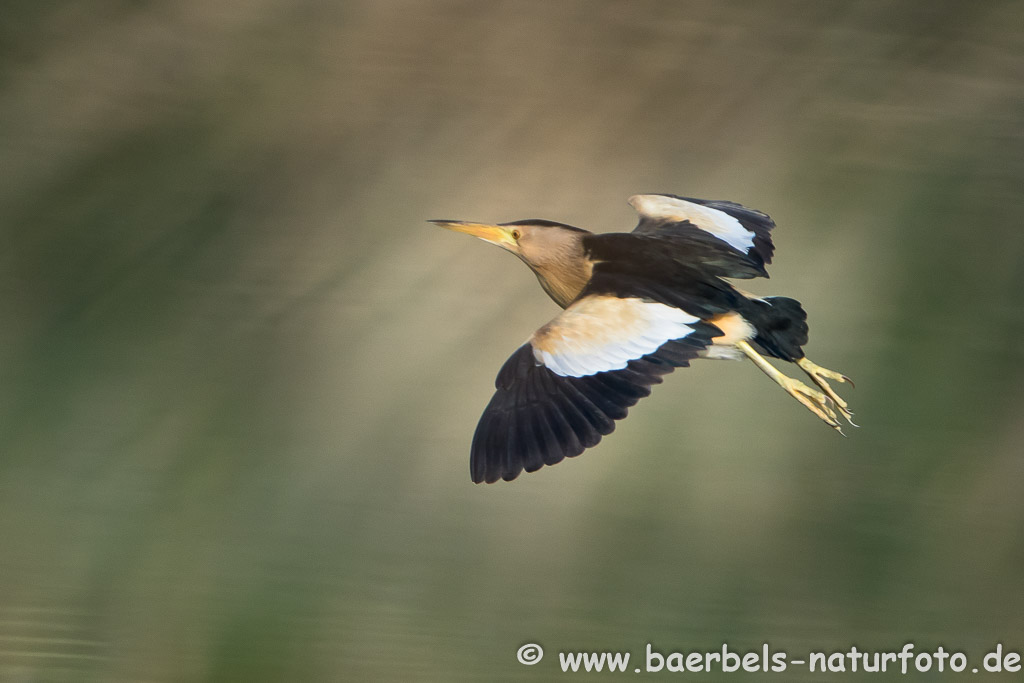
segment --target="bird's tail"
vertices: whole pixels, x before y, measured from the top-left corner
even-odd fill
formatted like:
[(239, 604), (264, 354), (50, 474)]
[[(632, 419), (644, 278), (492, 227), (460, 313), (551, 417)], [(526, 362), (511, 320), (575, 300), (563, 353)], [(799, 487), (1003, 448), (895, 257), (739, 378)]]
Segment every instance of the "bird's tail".
[(769, 297), (761, 299), (748, 299), (748, 305), (741, 315), (757, 329), (753, 341), (766, 355), (788, 361), (795, 362), (804, 357), (802, 348), (808, 341), (807, 314), (797, 300), (786, 297)]

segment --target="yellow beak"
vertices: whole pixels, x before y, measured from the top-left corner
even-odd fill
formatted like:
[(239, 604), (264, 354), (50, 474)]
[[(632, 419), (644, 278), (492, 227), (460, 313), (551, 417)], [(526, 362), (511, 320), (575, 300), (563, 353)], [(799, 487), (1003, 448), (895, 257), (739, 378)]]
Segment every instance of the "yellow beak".
[(430, 222), (441, 227), (470, 235), (507, 249), (513, 248), (516, 243), (511, 234), (512, 229), (503, 226), (462, 221), (440, 220), (431, 220)]

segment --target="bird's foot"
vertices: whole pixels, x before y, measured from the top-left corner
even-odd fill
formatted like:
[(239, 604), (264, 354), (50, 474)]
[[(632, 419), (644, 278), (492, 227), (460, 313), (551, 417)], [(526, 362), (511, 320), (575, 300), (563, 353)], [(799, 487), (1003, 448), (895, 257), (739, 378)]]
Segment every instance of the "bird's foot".
[(828, 394), (812, 389), (802, 382), (782, 373), (757, 352), (745, 341), (736, 342), (736, 347), (751, 359), (760, 369), (809, 410), (828, 425), (844, 436), (833, 404), (845, 415), (846, 408), (834, 403)]
[(796, 362), (799, 366), (824, 393), (842, 416), (853, 426), (858, 426), (852, 420), (853, 413), (849, 409), (848, 403), (837, 394), (827, 380), (832, 380), (842, 383), (849, 383), (853, 388), (854, 382), (844, 375), (835, 371), (819, 366), (805, 357)]
[(845, 416), (845, 408), (841, 407), (830, 398), (827, 394), (809, 387), (800, 380), (782, 375), (777, 380), (780, 386), (810, 411), (817, 416), (830, 427), (843, 434), (836, 410), (837, 409)]

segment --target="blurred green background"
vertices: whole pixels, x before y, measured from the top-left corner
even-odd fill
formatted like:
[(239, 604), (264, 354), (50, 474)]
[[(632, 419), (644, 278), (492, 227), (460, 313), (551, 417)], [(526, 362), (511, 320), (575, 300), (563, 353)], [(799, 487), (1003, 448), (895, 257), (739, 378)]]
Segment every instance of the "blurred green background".
[[(1024, 304), (1024, 4), (1013, 1), (874, 0), (751, 2), (164, 0), (6, 1), (0, 35), (0, 681), (502, 681), (558, 679), (558, 650), (718, 649), (817, 650), (946, 646), (979, 658), (997, 642), (1024, 651)], [(503, 485), (473, 486), (468, 479), (469, 440), (502, 361), (556, 310), (521, 263), (491, 246), (428, 226), (429, 217), (498, 221), (542, 217), (603, 231), (631, 229), (635, 220), (625, 198), (642, 191), (734, 200), (770, 213), (778, 223), (773, 277), (750, 288), (802, 299), (812, 318), (811, 358), (858, 381), (848, 395), (863, 427), (840, 439), (746, 363), (702, 362), (669, 378), (602, 445), (577, 459)], [(524, 642), (542, 643), (549, 657), (530, 668), (514, 656)], [(790, 668), (785, 680), (822, 678)]]

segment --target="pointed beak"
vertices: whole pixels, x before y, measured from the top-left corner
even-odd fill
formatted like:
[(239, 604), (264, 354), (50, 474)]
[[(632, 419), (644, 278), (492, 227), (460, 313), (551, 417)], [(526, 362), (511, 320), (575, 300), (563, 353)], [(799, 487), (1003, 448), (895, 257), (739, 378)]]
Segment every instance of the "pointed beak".
[(447, 229), (467, 234), (507, 249), (514, 247), (516, 243), (511, 234), (511, 228), (503, 226), (462, 221), (444, 220), (429, 220), (434, 224)]

